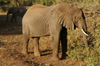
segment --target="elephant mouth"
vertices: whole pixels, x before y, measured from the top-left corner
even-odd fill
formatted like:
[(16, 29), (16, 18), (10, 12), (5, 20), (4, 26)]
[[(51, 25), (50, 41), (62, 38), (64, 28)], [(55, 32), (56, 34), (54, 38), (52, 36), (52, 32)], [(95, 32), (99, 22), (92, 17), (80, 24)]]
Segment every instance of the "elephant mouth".
[(83, 29), (80, 30), (84, 33), (82, 34), (86, 34), (84, 35), (88, 36), (88, 33), (87, 35)]

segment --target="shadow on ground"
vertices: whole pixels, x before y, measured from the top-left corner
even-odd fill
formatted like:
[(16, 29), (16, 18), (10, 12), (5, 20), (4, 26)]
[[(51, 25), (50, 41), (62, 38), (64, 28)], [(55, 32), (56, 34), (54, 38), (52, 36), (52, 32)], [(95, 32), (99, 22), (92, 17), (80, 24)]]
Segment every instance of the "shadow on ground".
[(10, 14), (7, 22), (6, 21), (6, 15), (0, 15), (0, 35), (11, 35), (22, 34), (22, 18), (18, 17), (17, 16), (17, 21), (16, 23), (14, 19), (12, 23), (11, 22), (11, 16)]

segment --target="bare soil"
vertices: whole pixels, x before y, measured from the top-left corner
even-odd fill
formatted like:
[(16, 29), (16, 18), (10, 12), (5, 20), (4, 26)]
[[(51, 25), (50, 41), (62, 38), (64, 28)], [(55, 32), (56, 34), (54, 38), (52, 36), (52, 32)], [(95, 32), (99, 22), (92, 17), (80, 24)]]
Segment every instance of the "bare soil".
[[(23, 41), (22, 29), (21, 18), (18, 18), (16, 24), (13, 20), (13, 23), (10, 22), (11, 17), (10, 17), (8, 22), (6, 24), (5, 20), (6, 22), (6, 15), (0, 15), (0, 66), (87, 66), (83, 63), (85, 62), (76, 61), (72, 59), (70, 59), (67, 55), (66, 59), (61, 60), (57, 61), (53, 61), (51, 60), (52, 54), (52, 50), (53, 52), (52, 47), (53, 47), (52, 44), (52, 40), (50, 36), (45, 37), (41, 37), (40, 39), (40, 43), (39, 41), (40, 45), (39, 45), (41, 52), (41, 56), (39, 57), (35, 57), (34, 54), (34, 48), (32, 43), (33, 43), (32, 39), (30, 39), (28, 46), (28, 50), (29, 54), (25, 55), (24, 55), (21, 53)], [(60, 57), (62, 53), (60, 51), (59, 53), (59, 57)]]

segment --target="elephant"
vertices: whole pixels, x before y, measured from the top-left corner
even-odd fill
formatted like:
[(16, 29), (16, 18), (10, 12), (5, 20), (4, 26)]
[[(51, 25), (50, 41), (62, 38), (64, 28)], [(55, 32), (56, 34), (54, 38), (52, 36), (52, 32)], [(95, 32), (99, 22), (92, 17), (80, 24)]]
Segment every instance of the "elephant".
[(22, 31), (24, 40), (22, 52), (23, 54), (27, 54), (28, 52), (28, 43), (30, 38), (33, 38), (34, 44), (33, 43), (34, 47), (34, 56), (38, 56), (38, 57), (40, 56), (39, 43), (39, 38), (42, 37), (47, 36), (51, 36), (53, 45), (53, 54), (52, 59), (53, 61), (57, 61), (61, 58), (58, 57), (59, 53), (58, 55), (58, 48), (61, 40), (62, 51), (62, 55), (61, 59), (66, 53), (67, 39), (66, 40), (67, 34), (66, 35), (67, 31), (68, 30), (76, 30), (74, 29), (79, 28), (81, 30), (83, 38), (85, 45), (86, 48), (88, 48), (88, 43), (86, 37), (88, 36), (87, 31), (87, 27), (85, 17), (83, 12), (82, 9), (75, 6), (72, 7), (72, 6), (61, 4), (54, 5), (50, 6), (45, 6), (40, 4), (36, 4), (32, 6), (27, 10), (27, 11), (23, 17), (22, 22)]
[(8, 9), (6, 23), (8, 20), (8, 15), (11, 14), (12, 14), (11, 23), (15, 17), (15, 23), (16, 21), (17, 16), (22, 17), (23, 17), (27, 10), (26, 8), (22, 7), (12, 7)]

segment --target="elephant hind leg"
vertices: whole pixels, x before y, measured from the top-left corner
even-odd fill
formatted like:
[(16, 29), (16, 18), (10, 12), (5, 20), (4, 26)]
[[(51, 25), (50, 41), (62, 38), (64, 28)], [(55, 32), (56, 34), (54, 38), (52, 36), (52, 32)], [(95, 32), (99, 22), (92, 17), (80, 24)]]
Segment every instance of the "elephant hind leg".
[(24, 35), (24, 40), (22, 52), (23, 54), (27, 54), (28, 52), (28, 47), (29, 37), (26, 35)]
[(40, 57), (40, 53), (39, 46), (39, 38), (33, 38), (34, 42), (33, 46), (34, 44), (34, 55)]

